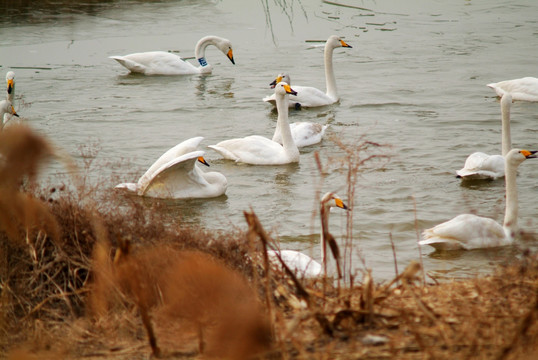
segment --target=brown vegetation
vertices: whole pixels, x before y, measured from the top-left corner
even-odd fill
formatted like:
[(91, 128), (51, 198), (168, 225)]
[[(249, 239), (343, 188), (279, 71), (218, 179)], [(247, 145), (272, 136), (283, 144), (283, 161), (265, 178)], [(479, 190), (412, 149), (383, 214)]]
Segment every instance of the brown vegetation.
[(40, 188), (35, 182), (38, 166), (55, 155), (48, 143), (24, 127), (13, 126), (0, 133), (0, 358), (19, 359), (144, 359), (153, 354), (168, 358), (352, 359), (365, 358), (438, 358), (529, 359), (538, 357), (538, 258), (537, 254), (523, 253), (519, 262), (500, 268), (491, 276), (439, 284), (423, 285), (421, 265), (413, 263), (390, 283), (376, 284), (369, 273), (343, 287), (325, 279), (305, 280), (268, 268), (260, 247), (272, 241), (253, 213), (246, 213), (249, 231), (218, 234), (182, 227), (180, 221), (171, 221), (160, 209), (125, 199), (120, 202), (113, 197), (99, 202), (81, 197), (75, 186), (63, 185), (47, 189)]

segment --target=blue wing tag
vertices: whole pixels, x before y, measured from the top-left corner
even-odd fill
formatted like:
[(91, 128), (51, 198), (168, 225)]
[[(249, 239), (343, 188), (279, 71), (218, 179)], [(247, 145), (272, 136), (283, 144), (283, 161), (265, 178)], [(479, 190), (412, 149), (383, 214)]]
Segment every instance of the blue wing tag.
[(198, 59), (198, 61), (202, 67), (203, 67), (207, 66), (207, 63), (204, 57), (202, 57)]

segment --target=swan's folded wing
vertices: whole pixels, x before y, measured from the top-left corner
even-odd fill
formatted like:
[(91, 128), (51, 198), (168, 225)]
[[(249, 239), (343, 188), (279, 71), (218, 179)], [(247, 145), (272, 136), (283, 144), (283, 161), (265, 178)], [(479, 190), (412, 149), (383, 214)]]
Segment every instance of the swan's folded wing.
[(457, 175), (460, 177), (470, 179), (482, 179), (504, 177), (504, 158), (500, 155), (490, 155), (480, 152), (475, 152), (467, 158), (463, 168), (457, 171)]
[(137, 72), (141, 73), (145, 72), (146, 68), (147, 67), (134, 61), (126, 57), (122, 56), (110, 56), (109, 58), (113, 59), (117, 61), (123, 66), (129, 70), (133, 72)]
[(272, 164), (272, 155), (282, 152), (282, 146), (274, 141), (258, 135), (253, 135), (242, 138), (233, 139), (222, 141), (215, 145), (211, 145), (208, 147), (217, 151), (224, 157), (231, 160), (254, 164)]
[(193, 188), (207, 185), (207, 181), (194, 170), (197, 159), (205, 153), (202, 151), (196, 151), (181, 156), (161, 166), (150, 178), (147, 184), (139, 190), (139, 194), (155, 197), (164, 198), (185, 198), (192, 197)]

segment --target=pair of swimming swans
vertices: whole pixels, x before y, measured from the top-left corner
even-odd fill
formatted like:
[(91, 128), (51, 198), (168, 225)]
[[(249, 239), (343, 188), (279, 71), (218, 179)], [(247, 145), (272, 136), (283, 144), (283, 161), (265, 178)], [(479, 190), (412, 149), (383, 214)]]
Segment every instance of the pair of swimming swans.
[[(352, 47), (336, 35), (331, 35), (325, 43), (324, 54), (325, 75), (326, 85), (326, 92), (313, 87), (307, 86), (294, 85), (294, 88), (298, 93), (297, 97), (291, 100), (288, 105), (290, 107), (317, 107), (324, 106), (336, 103), (339, 99), (338, 95), (333, 65), (333, 50), (339, 47), (351, 48)], [(274, 94), (264, 98), (263, 101), (271, 103), (275, 106), (276, 102)], [(275, 82), (284, 81), (290, 83), (289, 75), (287, 79), (281, 79)]]
[(227, 187), (227, 179), (223, 174), (216, 172), (204, 172), (196, 165), (197, 161), (209, 167), (203, 156), (205, 152), (196, 150), (204, 137), (194, 137), (179, 144), (170, 149), (161, 156), (146, 172), (136, 183), (123, 183), (116, 186), (119, 189), (123, 189), (141, 196), (160, 198), (182, 199), (187, 198), (207, 198), (216, 197), (224, 194)]
[(299, 162), (299, 151), (292, 136), (288, 119), (288, 108), (289, 94), (296, 95), (296, 93), (287, 83), (281, 82), (275, 86), (275, 94), (278, 114), (277, 127), (282, 137), (282, 145), (263, 136), (253, 135), (242, 138), (238, 138), (222, 141), (215, 145), (209, 145), (208, 147), (216, 151), (226, 159), (253, 165), (280, 165)]
[(505, 158), (505, 186), (506, 198), (505, 213), (503, 225), (501, 225), (494, 220), (489, 218), (480, 217), (472, 214), (463, 214), (456, 217), (451, 220), (438, 225), (432, 228), (424, 230), (423, 235), (423, 239), (418, 243), (421, 245), (429, 245), (433, 247), (437, 250), (452, 250), (463, 249), (468, 250), (480, 248), (498, 247), (512, 244), (517, 234), (518, 199), (516, 179), (516, 174), (518, 166), (526, 159), (535, 158), (537, 151), (532, 151), (516, 149), (512, 149), (507, 154)]
[(331, 192), (327, 192), (322, 198), (320, 202), (321, 233), (320, 237), (321, 251), (321, 264), (315, 260), (299, 251), (287, 250), (267, 251), (271, 261), (278, 266), (280, 265), (277, 254), (278, 254), (284, 263), (289, 267), (291, 271), (306, 278), (312, 278), (332, 274), (333, 267), (329, 265), (329, 258), (327, 248), (328, 246), (331, 250), (336, 263), (336, 273), (339, 279), (342, 275), (339, 260), (339, 252), (335, 240), (329, 232), (329, 215), (331, 207), (336, 207), (344, 209), (348, 209), (339, 196)]
[(207, 74), (212, 72), (212, 67), (205, 58), (205, 51), (208, 45), (212, 45), (216, 47), (227, 56), (230, 61), (235, 64), (231, 42), (229, 40), (216, 36), (211, 35), (201, 38), (197, 43), (195, 49), (195, 56), (200, 66), (195, 66), (184, 60), (180, 56), (164, 51), (155, 51), (129, 54), (124, 56), (109, 56), (134, 73), (141, 73), (145, 75), (178, 75), (201, 74)]
[(502, 141), (502, 155), (491, 155), (481, 152), (472, 153), (466, 160), (463, 168), (457, 171), (457, 176), (463, 179), (474, 180), (493, 179), (502, 178), (505, 174), (505, 157), (511, 148), (510, 118), (510, 114), (513, 98), (510, 93), (504, 93), (500, 101), (501, 107), (501, 119), (502, 125), (501, 129)]

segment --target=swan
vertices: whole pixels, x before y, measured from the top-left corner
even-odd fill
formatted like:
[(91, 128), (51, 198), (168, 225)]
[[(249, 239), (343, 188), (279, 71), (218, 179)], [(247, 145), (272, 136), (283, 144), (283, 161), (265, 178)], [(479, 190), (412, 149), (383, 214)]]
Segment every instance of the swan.
[[(290, 101), (288, 107), (316, 107), (329, 105), (335, 103), (339, 100), (333, 66), (332, 58), (334, 49), (340, 47), (353, 48), (336, 35), (332, 35), (328, 39), (325, 45), (324, 54), (325, 73), (326, 83), (326, 93), (314, 87), (302, 86), (293, 86), (299, 94), (297, 98)], [(271, 103), (274, 105), (276, 102), (274, 94), (273, 95), (263, 98), (263, 101)]]
[(514, 100), (518, 100), (535, 102), (538, 101), (538, 78), (532, 77), (524, 77), (524, 78), (502, 81), (500, 82), (487, 84), (487, 86), (495, 90), (496, 94), (501, 97), (507, 92), (511, 93)]
[(7, 89), (7, 100), (8, 100), (13, 103), (14, 99), (15, 89), (15, 74), (13, 71), (9, 71), (6, 75)]
[(216, 36), (206, 36), (199, 40), (195, 48), (195, 56), (200, 65), (197, 67), (187, 62), (177, 55), (163, 51), (156, 51), (137, 53), (121, 56), (110, 56), (110, 58), (115, 60), (132, 72), (139, 73), (146, 75), (176, 75), (199, 74), (206, 74), (212, 72), (212, 66), (208, 64), (205, 58), (205, 50), (208, 45), (214, 45), (227, 56), (232, 63), (235, 64), (233, 56), (232, 46), (229, 40)]
[[(321, 233), (320, 237), (321, 247), (321, 264), (310, 257), (300, 252), (292, 250), (280, 250), (276, 251), (272, 250), (268, 251), (268, 255), (274, 264), (281, 265), (276, 255), (279, 254), (282, 260), (290, 269), (293, 272), (307, 278), (322, 276), (327, 273), (326, 268), (328, 262), (327, 249), (328, 242), (334, 242), (334, 239), (329, 232), (329, 213), (331, 207), (336, 207), (344, 209), (348, 209), (344, 202), (340, 198), (339, 196), (331, 192), (327, 192), (322, 198), (320, 202)], [(341, 278), (341, 272), (339, 264), (339, 255), (338, 250), (333, 250), (333, 254), (336, 260), (337, 273), (339, 278)], [(331, 249), (338, 249), (334, 245), (330, 245)]]
[[(329, 125), (323, 125), (313, 122), (295, 122), (290, 124), (290, 127), (294, 141), (298, 148), (304, 147), (316, 144), (322, 141), (324, 134)], [(275, 80), (270, 84), (272, 88), (278, 83), (282, 81), (291, 85), (289, 74), (279, 74)], [(278, 127), (276, 127), (272, 140), (279, 143), (282, 143), (282, 139)], [(300, 92), (296, 95), (299, 96)]]
[(510, 110), (513, 99), (510, 93), (506, 93), (501, 97), (502, 131), (502, 155), (489, 155), (482, 152), (476, 152), (469, 155), (465, 162), (464, 167), (456, 172), (458, 178), (474, 180), (481, 179), (496, 179), (504, 176), (505, 172), (505, 156), (511, 148), (510, 119)]
[(225, 193), (227, 186), (227, 180), (225, 176), (217, 172), (204, 172), (196, 166), (196, 160), (208, 166), (209, 166), (203, 157), (204, 152), (196, 149), (204, 137), (196, 137), (187, 140), (173, 147), (163, 154), (146, 172), (136, 183), (124, 183), (116, 185), (116, 189), (123, 189), (141, 196), (178, 199), (189, 198), (207, 198), (220, 196)]
[(8, 117), (8, 116), (12, 115), (18, 117), (20, 116), (16, 113), (16, 112), (10, 100), (3, 100), (1, 101), (0, 102), (0, 119), (4, 119), (0, 127), (0, 129), (12, 118)]
[(256, 135), (222, 141), (215, 145), (207, 146), (219, 153), (226, 159), (227, 159), (254, 165), (279, 165), (299, 162), (299, 151), (293, 139), (288, 120), (288, 94), (297, 94), (287, 83), (281, 82), (275, 86), (275, 93), (276, 97), (278, 114), (277, 127), (282, 135), (283, 145), (264, 137)]
[(493, 219), (481, 217), (471, 214), (464, 214), (457, 216), (451, 220), (438, 225), (432, 228), (423, 231), (423, 240), (419, 241), (419, 245), (429, 245), (433, 247), (437, 250), (454, 250), (463, 249), (468, 250), (473, 249), (503, 246), (512, 244), (517, 232), (518, 199), (516, 179), (516, 172), (518, 167), (525, 159), (536, 158), (534, 154), (538, 151), (532, 151), (516, 149), (512, 149), (507, 154), (505, 163), (506, 169), (505, 181), (506, 193), (506, 200), (504, 222), (502, 226)]

